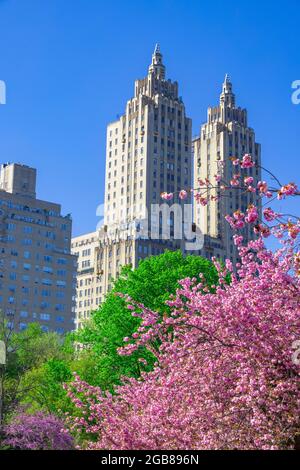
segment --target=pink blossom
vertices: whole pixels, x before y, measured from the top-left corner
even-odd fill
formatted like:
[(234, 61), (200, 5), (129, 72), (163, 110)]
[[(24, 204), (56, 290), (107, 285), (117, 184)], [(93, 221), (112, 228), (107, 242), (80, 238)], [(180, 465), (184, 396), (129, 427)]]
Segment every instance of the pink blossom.
[(247, 187), (247, 191), (253, 193), (257, 192), (256, 191), (256, 189), (250, 185)]
[(253, 177), (249, 176), (247, 177), (246, 178), (245, 176), (244, 181), (246, 185), (251, 185), (253, 183), (254, 179)]
[(74, 448), (74, 441), (68, 430), (64, 426), (64, 422), (56, 416), (39, 412), (32, 414), (25, 414), (23, 412), (13, 417), (10, 423), (4, 427), (2, 431), (4, 439), (2, 444), (16, 450), (70, 450)]
[(253, 223), (257, 221), (258, 217), (258, 213), (257, 209), (254, 205), (250, 205), (247, 210), (247, 214), (245, 218), (245, 221), (248, 223)]
[(287, 226), (288, 228), (288, 232), (290, 237), (295, 240), (300, 232), (300, 226), (296, 224), (289, 222)]
[(278, 192), (277, 198), (280, 199), (281, 199), (285, 196), (289, 196), (294, 195), (297, 191), (298, 189), (296, 184), (294, 183), (289, 183), (281, 188)]
[(179, 198), (183, 200), (187, 198), (188, 194), (186, 190), (181, 190), (179, 193)]
[(234, 166), (238, 166), (240, 164), (240, 160), (237, 158), (232, 158), (232, 163)]
[(161, 194), (161, 198), (168, 201), (172, 199), (173, 199), (173, 193), (168, 193), (164, 192)]
[(201, 204), (202, 206), (206, 206), (208, 202), (208, 199), (207, 198), (202, 196), (199, 192), (198, 194), (195, 194), (195, 198), (197, 202)]
[(234, 219), (239, 220), (243, 220), (245, 216), (244, 213), (239, 210), (238, 210), (234, 212), (233, 215)]
[(276, 214), (271, 208), (267, 208), (263, 210), (263, 214), (265, 218), (268, 222), (272, 221), (277, 218), (278, 214)]
[(245, 154), (242, 160), (241, 167), (241, 168), (245, 169), (247, 168), (251, 168), (255, 166), (254, 161), (253, 163), (252, 156), (249, 154)]
[(262, 224), (259, 224), (254, 227), (254, 233), (256, 233), (258, 235), (262, 235), (263, 238), (268, 238), (271, 234), (271, 233), (270, 229)]
[[(90, 386), (77, 377), (71, 386), (73, 401), (78, 393), (86, 411), (84, 417), (68, 418), (75, 431), (91, 437), (86, 447), (90, 449), (126, 450), (198, 450), (205, 449), (276, 450), (293, 448), (296, 435), (299, 431), (300, 400), (299, 381), (299, 366), (293, 362), (293, 342), (300, 338), (300, 277), (292, 272), (300, 260), (288, 251), (272, 253), (264, 247), (263, 240), (259, 239), (239, 248), (241, 260), (236, 276), (232, 271), (230, 284), (226, 281), (227, 269), (232, 270), (232, 263), (227, 260), (225, 268), (216, 261), (216, 268), (219, 274), (219, 284), (212, 293), (208, 290), (203, 294), (205, 288), (204, 279), (198, 286), (190, 279), (183, 280), (175, 298), (169, 304), (171, 313), (163, 318), (145, 308), (143, 312), (146, 322), (149, 314), (158, 319), (149, 329), (142, 330), (136, 340), (136, 347), (146, 347), (157, 356), (157, 364), (151, 372), (143, 372), (139, 379), (127, 378), (122, 385), (117, 387), (113, 395), (103, 394), (102, 390)], [(153, 343), (158, 338), (160, 346), (158, 350), (153, 349)], [(136, 350), (131, 345), (128, 354)]]
[(268, 191), (268, 186), (266, 182), (264, 181), (259, 181), (257, 185), (257, 189), (258, 189), (260, 193), (262, 193), (266, 194)]
[(234, 235), (233, 238), (234, 243), (236, 246), (240, 246), (242, 244), (243, 240), (243, 236), (239, 235)]

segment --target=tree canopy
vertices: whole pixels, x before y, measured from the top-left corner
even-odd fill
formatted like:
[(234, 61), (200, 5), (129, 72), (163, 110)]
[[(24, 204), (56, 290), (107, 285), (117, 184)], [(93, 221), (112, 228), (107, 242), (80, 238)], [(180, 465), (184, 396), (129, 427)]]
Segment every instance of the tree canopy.
[[(122, 346), (124, 337), (128, 337), (138, 329), (140, 320), (130, 314), (124, 299), (117, 295), (119, 293), (128, 295), (135, 300), (141, 302), (148, 308), (156, 310), (162, 316), (170, 311), (166, 303), (171, 295), (176, 293), (176, 289), (180, 287), (179, 280), (189, 277), (199, 280), (202, 273), (208, 285), (216, 285), (218, 278), (217, 271), (211, 262), (199, 256), (189, 255), (185, 257), (180, 251), (173, 252), (167, 251), (165, 253), (142, 260), (137, 268), (133, 271), (128, 265), (123, 268), (120, 276), (116, 281), (112, 290), (106, 297), (105, 301), (98, 310), (94, 312), (91, 319), (82, 330), (75, 335), (75, 340), (81, 343), (97, 356), (95, 374), (91, 383), (105, 389), (111, 389), (116, 384), (121, 383), (121, 376), (136, 377), (140, 375), (141, 370), (150, 370), (156, 358), (144, 348), (141, 348), (130, 357), (123, 357), (118, 354), (118, 348)], [(147, 365), (142, 364), (141, 359), (147, 361)]]

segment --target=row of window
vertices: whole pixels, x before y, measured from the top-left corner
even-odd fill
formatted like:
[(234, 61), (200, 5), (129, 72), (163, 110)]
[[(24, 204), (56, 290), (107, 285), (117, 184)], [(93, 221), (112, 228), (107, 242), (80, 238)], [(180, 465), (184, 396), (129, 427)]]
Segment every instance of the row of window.
[[(28, 324), (24, 322), (21, 322), (18, 324), (19, 330), (24, 331), (28, 326)], [(58, 334), (64, 334), (65, 331), (64, 328), (60, 327), (53, 330)], [(41, 325), (41, 327), (42, 331), (46, 333), (50, 331), (50, 328), (46, 325)], [(7, 327), (13, 329), (15, 326), (13, 322), (8, 322)]]
[[(24, 306), (28, 306), (30, 304), (29, 300), (24, 298), (20, 301), (18, 300), (13, 296), (9, 296), (6, 301), (10, 304), (16, 304)], [(66, 304), (56, 304), (55, 307), (54, 307), (56, 311), (65, 311), (66, 306), (64, 305)], [(40, 308), (51, 308), (51, 305), (47, 302), (41, 302), (40, 304)], [(3, 301), (3, 297), (1, 294), (0, 299), (1, 304)], [(45, 296), (49, 297), (51, 296), (48, 291)], [(15, 292), (15, 290), (10, 290), (11, 292)], [(43, 290), (40, 295), (43, 296)], [(37, 305), (36, 302), (35, 305)]]
[[(65, 288), (67, 284), (66, 281), (62, 280), (58, 280), (54, 281), (50, 279), (46, 278), (35, 278), (34, 281), (35, 284), (50, 285), (48, 286), (56, 285), (57, 287), (61, 287)], [(21, 277), (18, 273), (14, 272), (10, 272), (8, 276), (9, 280), (15, 281), (16, 280), (20, 278), (21, 280), (25, 282), (29, 282), (30, 280), (30, 276), (28, 275), (21, 275)], [(0, 273), (0, 277), (3, 278), (3, 274)], [(2, 285), (0, 282), (0, 290)]]
[[(79, 290), (77, 296), (80, 297), (89, 296), (93, 295), (94, 291), (94, 289), (92, 288), (87, 288), (89, 289)], [(97, 286), (95, 290), (96, 294), (102, 293), (102, 286)]]
[[(17, 241), (16, 237), (13, 235), (8, 234), (0, 237), (0, 241), (4, 242), (5, 243), (16, 243)], [(45, 249), (50, 250), (54, 250), (57, 248), (54, 244), (46, 242), (44, 243), (38, 240), (39, 241), (35, 241), (36, 246), (41, 247), (42, 245)], [(21, 244), (25, 246), (30, 246), (34, 244), (32, 239), (26, 238), (21, 240)], [(67, 236), (64, 238), (64, 242), (67, 246), (70, 240)]]
[[(93, 307), (93, 299), (87, 299), (83, 301), (78, 301), (77, 306), (77, 308), (80, 308)], [(102, 302), (102, 297), (97, 297), (95, 300), (95, 304), (98, 305)]]
[[(21, 211), (28, 211), (28, 212), (41, 214), (45, 216), (61, 217), (61, 214), (56, 212), (52, 210), (49, 210), (31, 207), (24, 205), (13, 203), (10, 199), (9, 201), (5, 200), (0, 200), (0, 206), (1, 206)], [(61, 227), (67, 227), (67, 225), (63, 223)]]

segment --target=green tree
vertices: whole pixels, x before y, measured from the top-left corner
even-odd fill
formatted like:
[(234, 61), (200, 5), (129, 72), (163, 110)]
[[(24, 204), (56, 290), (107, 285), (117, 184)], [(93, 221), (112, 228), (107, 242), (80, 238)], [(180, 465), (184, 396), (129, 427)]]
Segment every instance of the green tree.
[[(168, 313), (169, 309), (165, 303), (179, 286), (178, 281), (187, 277), (199, 279), (199, 273), (203, 274), (210, 285), (216, 284), (218, 279), (216, 270), (210, 261), (201, 257), (192, 255), (184, 257), (180, 251), (174, 252), (166, 251), (163, 255), (153, 256), (141, 261), (137, 269), (133, 270), (128, 266), (124, 267), (112, 290), (106, 297), (105, 301), (96, 312), (94, 312), (91, 319), (82, 330), (75, 334), (75, 340), (84, 345), (98, 358), (95, 367), (95, 373), (91, 378), (90, 385), (98, 385), (105, 389), (111, 390), (115, 384), (121, 384), (122, 376), (137, 377), (141, 374), (141, 366), (145, 370), (151, 369), (155, 360), (154, 356), (145, 349), (141, 349), (130, 356), (120, 356), (116, 350), (123, 345), (123, 338), (132, 334), (137, 328), (140, 322), (138, 318), (132, 316), (128, 310), (124, 300), (115, 294), (122, 293), (130, 295), (134, 300), (142, 302), (145, 306), (161, 313)], [(147, 365), (141, 365), (140, 358), (146, 359)]]
[(74, 350), (71, 355), (60, 355), (52, 358), (38, 367), (33, 368), (26, 372), (22, 379), (23, 388), (28, 390), (22, 401), (28, 412), (33, 413), (39, 411), (43, 411), (47, 413), (62, 416), (67, 412), (71, 414), (76, 414), (76, 409), (68, 397), (63, 385), (72, 380), (74, 371), (82, 377), (82, 379), (89, 383), (93, 383), (95, 375), (98, 374), (98, 362), (93, 351), (84, 350), (78, 353)]
[(66, 353), (63, 349), (63, 340), (57, 333), (44, 333), (39, 324), (30, 323), (25, 331), (16, 332), (8, 327), (4, 314), (0, 313), (0, 339), (5, 344), (6, 362), (0, 369), (0, 422), (6, 421), (15, 411), (22, 404), (28, 404), (27, 398), (38, 393), (38, 385), (36, 381), (25, 380), (26, 375), (41, 369), (43, 365), (52, 360), (65, 359)]

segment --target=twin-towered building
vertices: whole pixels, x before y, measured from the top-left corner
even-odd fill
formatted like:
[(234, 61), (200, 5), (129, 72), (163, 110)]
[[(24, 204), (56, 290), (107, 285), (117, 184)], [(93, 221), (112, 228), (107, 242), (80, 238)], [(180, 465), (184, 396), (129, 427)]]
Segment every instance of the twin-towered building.
[[(254, 131), (248, 126), (247, 111), (237, 106), (229, 77), (225, 77), (218, 105), (208, 109), (207, 122), (201, 127), (199, 136), (192, 141), (192, 124), (178, 91), (178, 83), (167, 79), (160, 49), (156, 46), (146, 77), (135, 82), (134, 97), (127, 102), (125, 113), (116, 121), (108, 124), (106, 140), (106, 167), (104, 209), (104, 222), (99, 231), (73, 238), (71, 247), (71, 218), (62, 215), (60, 205), (36, 199), (36, 170), (17, 163), (2, 165), (0, 176), (0, 309), (8, 316), (10, 324), (17, 329), (25, 329), (29, 322), (39, 321), (45, 331), (52, 330), (62, 333), (74, 328), (74, 317), (77, 328), (100, 305), (124, 265), (136, 267), (141, 259), (170, 250), (180, 249), (185, 253), (237, 261), (237, 251), (232, 239), (232, 231), (223, 217), (237, 209), (245, 211), (253, 195), (236, 189), (228, 190), (225, 197), (217, 198), (219, 190), (213, 182), (216, 174), (221, 174), (223, 180), (228, 181), (233, 177), (234, 169), (229, 157), (241, 157), (248, 152), (260, 164), (260, 145), (256, 143)], [(199, 188), (199, 180), (212, 182), (206, 188), (207, 205), (196, 204), (190, 190)], [(256, 183), (260, 179), (260, 170), (256, 166), (248, 171)], [(253, 238), (249, 228), (244, 228), (245, 240)], [(166, 192), (167, 196), (163, 201), (161, 194)]]
[[(192, 121), (186, 115), (184, 103), (178, 93), (178, 83), (167, 79), (160, 49), (156, 46), (146, 77), (135, 82), (134, 97), (127, 102), (125, 113), (107, 127), (104, 223), (101, 230), (72, 239), (72, 252), (78, 256), (77, 292), (76, 299), (76, 322), (77, 328), (102, 301), (123, 266), (130, 263), (134, 268), (145, 257), (176, 249), (208, 257), (237, 259), (237, 252), (232, 239), (232, 231), (223, 216), (239, 208), (245, 209), (251, 197), (238, 190), (231, 190), (226, 197), (209, 201), (206, 207), (194, 203), (190, 198), (190, 192), (184, 200), (178, 197), (181, 189), (199, 188), (199, 179), (212, 181), (221, 170), (223, 179), (230, 180), (234, 172), (230, 159), (231, 155), (239, 158), (248, 152), (260, 163), (260, 145), (256, 143), (253, 129), (248, 127), (246, 110), (236, 106), (230, 78), (226, 76), (223, 86), (219, 105), (208, 110), (208, 121), (201, 127), (199, 137), (192, 141)], [(175, 194), (171, 202), (163, 201), (160, 195), (165, 192)], [(260, 180), (260, 169), (254, 168), (250, 170), (255, 180)], [(217, 196), (218, 189), (212, 184), (207, 196)], [(245, 231), (246, 240), (252, 238), (252, 232)]]

